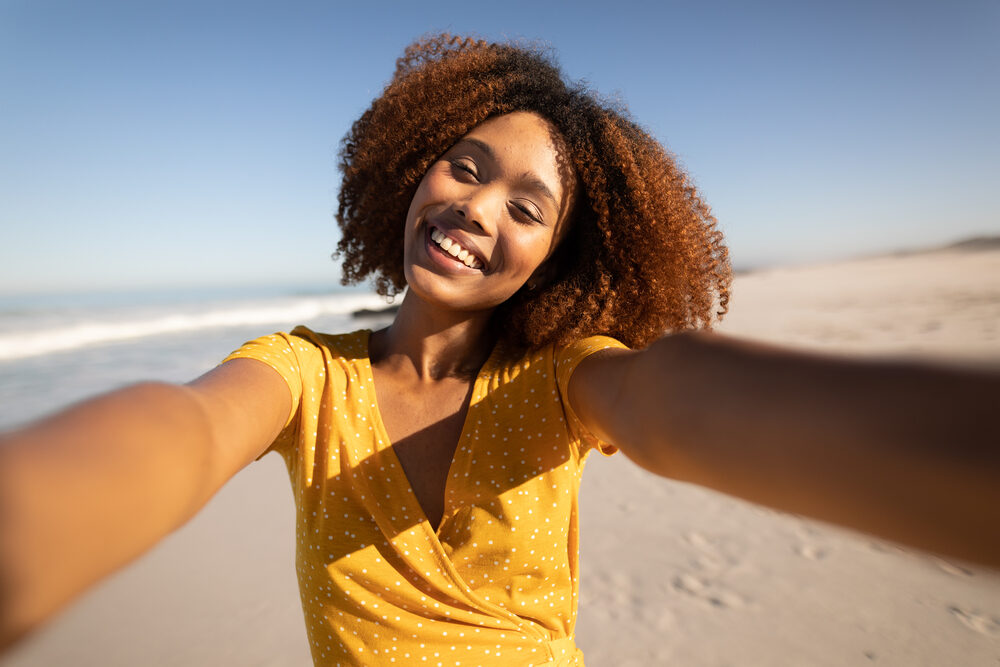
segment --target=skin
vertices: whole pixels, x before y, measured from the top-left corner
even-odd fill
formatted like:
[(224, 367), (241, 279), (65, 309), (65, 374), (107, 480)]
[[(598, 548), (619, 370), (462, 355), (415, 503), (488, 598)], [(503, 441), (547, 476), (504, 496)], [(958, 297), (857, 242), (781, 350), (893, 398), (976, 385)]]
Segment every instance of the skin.
[(245, 359), (228, 362), (188, 385), (143, 383), (86, 401), (0, 438), (0, 649), (45, 620), (90, 585), (136, 558), (195, 514), (226, 481), (266, 449), (279, 432), (290, 409), (290, 396), (282, 378), (266, 365)]
[[(571, 207), (574, 182), (557, 168), (560, 151), (552, 125), (535, 114), (519, 112), (488, 120), (461, 139), (427, 170), (408, 209), (404, 239), (404, 273), (411, 292), (424, 308), (452, 311), (448, 319), (471, 319), (484, 323), (493, 309), (508, 299), (540, 270), (568, 229), (566, 218)], [(436, 228), (482, 259), (483, 269), (471, 269), (440, 250), (429, 238), (429, 230)]]
[[(599, 353), (582, 362), (571, 380), (568, 400), (587, 427), (652, 472), (1000, 568), (1000, 430), (994, 412), (1000, 401), (1000, 376), (917, 365), (862, 362), (800, 354), (706, 334), (682, 334), (664, 338), (642, 351)], [(285, 422), (292, 404), (285, 383), (273, 369), (257, 361), (235, 359), (185, 386), (149, 382), (96, 398), (0, 438), (0, 647), (37, 626), (88, 586), (138, 556), (193, 515), (232, 476), (264, 451)], [(440, 523), (445, 479), (467, 410), (473, 379), (496, 342), (488, 327), (490, 312), (530, 280), (544, 279), (547, 260), (565, 233), (574, 195), (572, 179), (558, 168), (560, 144), (547, 122), (531, 114), (511, 114), (481, 124), (428, 171), (417, 191), (406, 220), (405, 268), (410, 287), (392, 326), (372, 336), (370, 352), (380, 413), (414, 490), (432, 526)], [(475, 250), (484, 268), (473, 270), (446, 257), (428, 239), (431, 226)]]
[[(387, 329), (373, 335), (370, 352), (379, 408), (387, 432), (428, 520), (436, 527), (441, 521), (445, 483), (471, 397), (474, 377), (489, 355), (496, 340), (487, 328), (492, 310), (544, 271), (544, 264), (566, 231), (566, 219), (571, 206), (574, 182), (557, 169), (559, 148), (551, 125), (534, 114), (516, 113), (489, 120), (471, 131), (430, 168), (419, 185), (406, 217), (404, 256), (408, 290), (394, 323)], [(430, 229), (439, 230), (479, 257), (483, 268), (475, 270), (447, 255), (430, 237)]]
[(917, 547), (1000, 568), (1000, 424), (995, 416), (1000, 400), (1000, 375), (904, 362), (858, 361), (840, 357), (805, 354), (706, 333), (688, 333), (662, 338), (643, 351), (594, 355), (580, 364), (570, 383), (570, 402), (590, 430), (619, 447), (626, 456), (653, 473), (708, 487), (757, 503), (827, 521)]

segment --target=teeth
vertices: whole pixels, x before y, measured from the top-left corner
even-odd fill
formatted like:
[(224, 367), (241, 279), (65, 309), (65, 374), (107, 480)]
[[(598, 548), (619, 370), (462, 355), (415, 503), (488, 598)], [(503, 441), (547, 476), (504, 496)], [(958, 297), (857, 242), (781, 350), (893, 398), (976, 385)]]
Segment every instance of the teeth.
[(481, 262), (472, 254), (448, 237), (438, 229), (433, 229), (430, 235), (433, 241), (439, 245), (444, 250), (470, 268), (478, 269), (482, 267)]

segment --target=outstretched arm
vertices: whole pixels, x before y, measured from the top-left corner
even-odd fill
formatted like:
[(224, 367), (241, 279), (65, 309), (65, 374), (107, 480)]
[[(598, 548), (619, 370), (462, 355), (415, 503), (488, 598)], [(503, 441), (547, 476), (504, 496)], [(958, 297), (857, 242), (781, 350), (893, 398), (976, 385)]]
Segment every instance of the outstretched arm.
[(644, 351), (599, 353), (581, 363), (570, 383), (570, 401), (589, 429), (615, 445), (639, 465), (658, 474), (701, 485), (762, 504), (824, 520), (930, 550), (1000, 567), (1000, 375), (910, 363), (864, 361), (805, 354), (705, 333), (688, 333), (662, 338)]
[(0, 649), (31, 629), (92, 583), (137, 557), (196, 513), (223, 484), (267, 447), (280, 431), (291, 405), (287, 387), (275, 371), (254, 360), (233, 360), (184, 387), (157, 382), (137, 385), (81, 403), (60, 413), (0, 437)]

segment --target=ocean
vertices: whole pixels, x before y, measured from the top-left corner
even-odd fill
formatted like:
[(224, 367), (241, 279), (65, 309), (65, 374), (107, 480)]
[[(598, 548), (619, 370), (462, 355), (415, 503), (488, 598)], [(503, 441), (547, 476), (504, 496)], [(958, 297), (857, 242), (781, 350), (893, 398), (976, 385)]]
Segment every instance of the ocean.
[(248, 340), (303, 324), (320, 331), (334, 333), (382, 325), (388, 318), (358, 318), (351, 314), (358, 309), (385, 309), (387, 301), (368, 289), (291, 287), (127, 291), (20, 295), (0, 295), (0, 429), (6, 429), (48, 413), (89, 396), (141, 380), (188, 381), (215, 367), (227, 354)]

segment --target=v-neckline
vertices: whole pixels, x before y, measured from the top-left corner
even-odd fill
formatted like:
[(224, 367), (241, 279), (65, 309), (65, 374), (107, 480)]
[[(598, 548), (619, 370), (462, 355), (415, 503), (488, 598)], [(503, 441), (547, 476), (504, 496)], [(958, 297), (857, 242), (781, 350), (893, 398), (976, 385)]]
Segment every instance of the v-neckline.
[(411, 502), (418, 510), (421, 524), (427, 526), (435, 537), (439, 538), (442, 527), (453, 514), (455, 509), (449, 501), (449, 490), (451, 486), (457, 460), (463, 450), (473, 411), (485, 395), (486, 391), (484, 385), (488, 380), (497, 359), (500, 343), (496, 344), (487, 359), (477, 373), (473, 385), (473, 389), (454, 451), (447, 471), (443, 493), (442, 515), (438, 526), (433, 526), (417, 496), (402, 464), (396, 452), (382, 418), (371, 360), (370, 347), (372, 330), (365, 330), (364, 347), (364, 356), (362, 369), (366, 376), (363, 380), (373, 388), (372, 415), (372, 422), (378, 433), (378, 440), (385, 442), (384, 449), (393, 462), (393, 469), (399, 470), (400, 485), (408, 496), (407, 503)]

